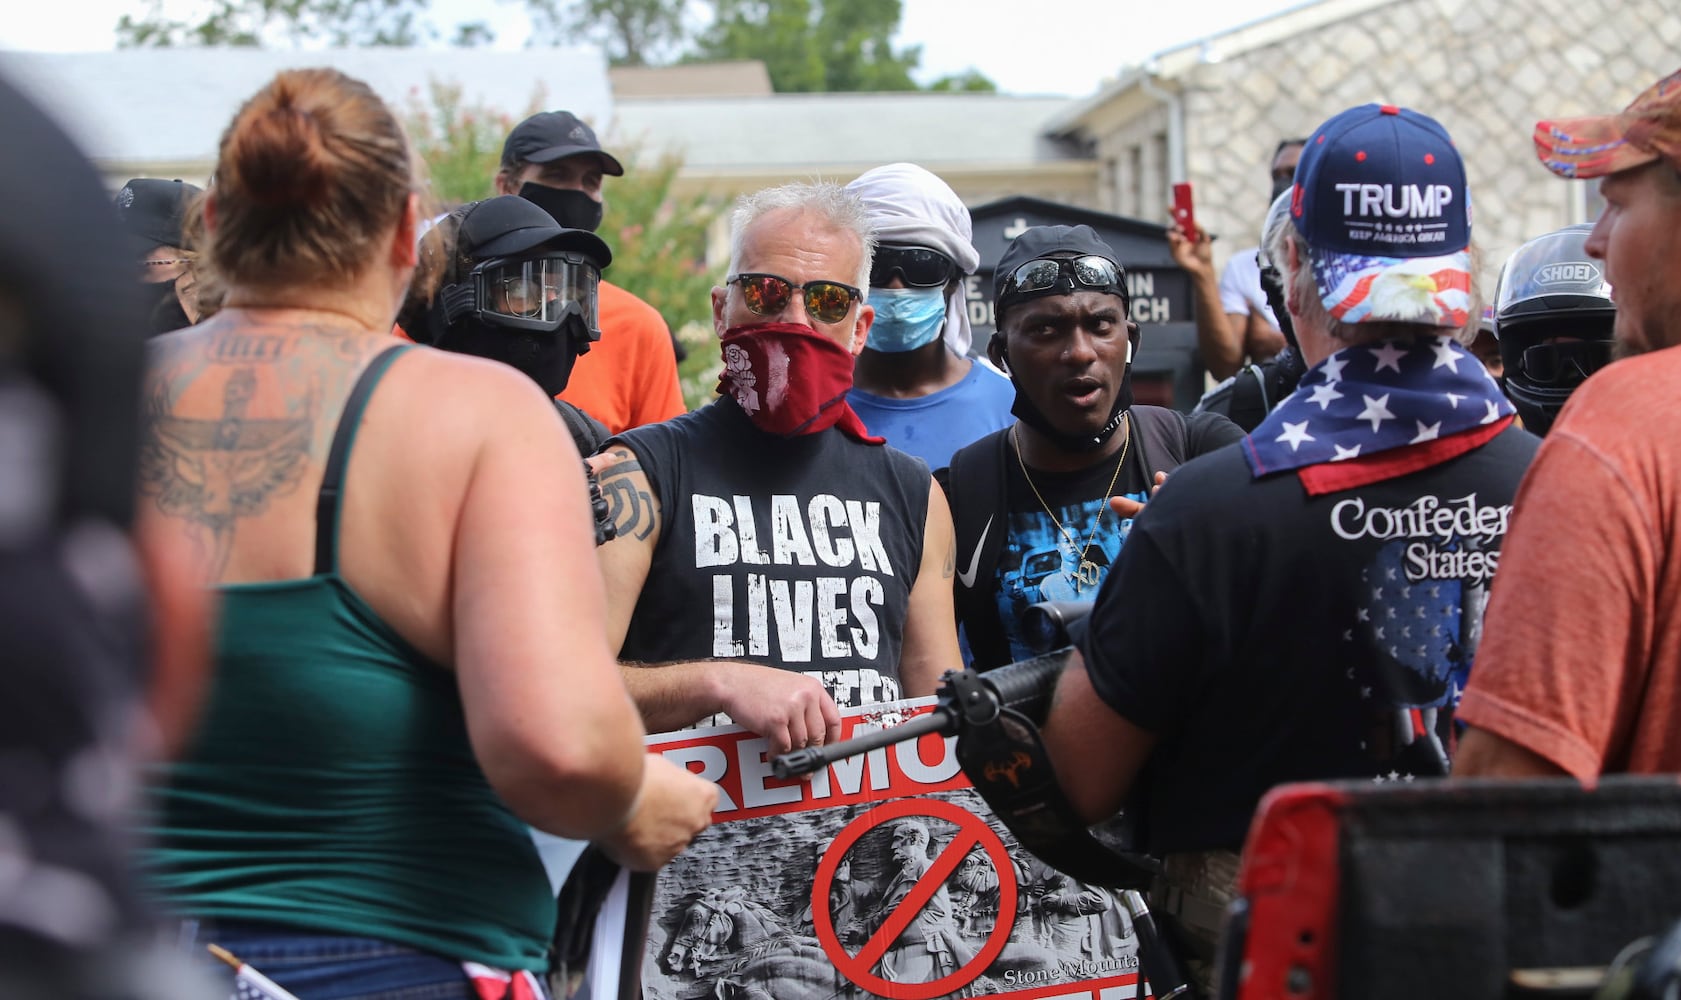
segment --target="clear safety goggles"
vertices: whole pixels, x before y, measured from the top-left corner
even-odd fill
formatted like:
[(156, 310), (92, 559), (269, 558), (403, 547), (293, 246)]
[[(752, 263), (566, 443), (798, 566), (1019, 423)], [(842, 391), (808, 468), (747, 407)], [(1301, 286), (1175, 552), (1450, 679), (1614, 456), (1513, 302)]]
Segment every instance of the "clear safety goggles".
[(477, 265), (472, 274), (476, 311), (484, 322), (511, 328), (553, 332), (571, 315), (580, 315), (589, 331), (598, 331), (598, 295), (599, 271), (596, 265), (581, 255), (567, 253), (528, 259), (492, 259)]

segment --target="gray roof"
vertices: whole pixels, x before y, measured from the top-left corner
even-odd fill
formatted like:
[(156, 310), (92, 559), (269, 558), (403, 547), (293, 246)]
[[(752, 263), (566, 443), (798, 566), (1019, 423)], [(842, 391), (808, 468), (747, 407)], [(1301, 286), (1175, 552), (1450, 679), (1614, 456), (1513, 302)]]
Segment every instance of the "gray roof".
[(611, 118), (612, 104), (605, 60), (597, 49), (583, 48), (514, 50), (373, 48), (296, 51), (220, 48), (171, 48), (76, 54), (0, 53), (0, 70), (31, 92), (59, 118), (95, 161), (133, 163), (213, 163), (220, 135), (242, 103), (284, 68), (331, 66), (366, 82), (401, 114), (426, 95), (431, 81), (463, 85), (463, 101), (520, 116), (535, 102), (549, 108), (565, 108), (600, 124)]
[(778, 94), (758, 97), (647, 100), (621, 99), (607, 141), (682, 149), (686, 168), (702, 171), (753, 170), (910, 161), (935, 170), (942, 166), (1038, 162), (1078, 158), (1079, 152), (1043, 135), (1045, 122), (1071, 103), (1070, 99), (982, 94), (883, 93), (879, 94)]

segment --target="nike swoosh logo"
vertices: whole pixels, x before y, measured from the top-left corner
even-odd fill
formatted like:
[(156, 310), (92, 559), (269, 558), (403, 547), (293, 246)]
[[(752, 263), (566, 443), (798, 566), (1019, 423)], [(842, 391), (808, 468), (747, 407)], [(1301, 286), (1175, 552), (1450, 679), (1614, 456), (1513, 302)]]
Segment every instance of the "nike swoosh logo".
[(967, 571), (958, 573), (958, 579), (964, 588), (973, 588), (980, 558), (989, 532), (992, 516), (989, 516), (979, 540), (973, 552)]

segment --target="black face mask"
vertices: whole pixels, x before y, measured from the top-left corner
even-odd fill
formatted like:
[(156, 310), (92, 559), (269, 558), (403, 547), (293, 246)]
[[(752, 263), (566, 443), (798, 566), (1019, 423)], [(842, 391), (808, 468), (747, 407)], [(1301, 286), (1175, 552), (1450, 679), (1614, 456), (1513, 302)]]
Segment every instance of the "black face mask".
[(1273, 180), (1272, 190), (1267, 203), (1269, 211), (1272, 204), (1281, 195), (1285, 192), (1291, 190), (1294, 182), (1292, 178), (1284, 178), (1280, 177)]
[[(1060, 449), (1076, 453), (1098, 450), (1109, 440), (1120, 426), (1124, 415), (1134, 402), (1130, 380), (1131, 366), (1129, 362), (1124, 371), (1109, 418), (1095, 435), (1070, 435), (1054, 427), (1032, 400), (1017, 385), (1011, 414), (1050, 440)], [(1000, 341), (1000, 353), (1007, 369), (1009, 364), (1007, 352)]]
[(520, 197), (539, 206), (564, 228), (597, 231), (602, 221), (604, 208), (602, 203), (581, 191), (570, 189), (559, 189), (527, 181), (518, 192)]
[(192, 326), (193, 322), (185, 312), (176, 293), (176, 282), (170, 281), (144, 286), (151, 304), (147, 312), (147, 336), (155, 336)]
[(522, 372), (532, 379), (551, 397), (559, 394), (567, 385), (578, 354), (587, 351), (589, 338), (581, 317), (571, 316), (553, 333), (516, 330), (488, 325), (469, 317), (445, 329), (435, 342), (440, 349), (487, 358), (504, 363)]

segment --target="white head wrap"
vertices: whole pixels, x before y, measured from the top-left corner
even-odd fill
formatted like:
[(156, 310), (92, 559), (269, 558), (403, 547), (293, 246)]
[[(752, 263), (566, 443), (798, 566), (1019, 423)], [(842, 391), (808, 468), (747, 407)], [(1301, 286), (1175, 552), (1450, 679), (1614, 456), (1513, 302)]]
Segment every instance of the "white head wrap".
[[(973, 275), (980, 259), (972, 243), (972, 219), (964, 203), (944, 181), (924, 168), (908, 163), (895, 163), (867, 171), (845, 187), (865, 204), (878, 243), (920, 246), (940, 251), (952, 259), (964, 275)], [(945, 342), (959, 355), (967, 355), (973, 339), (962, 284), (947, 297), (947, 312), (944, 333)]]

